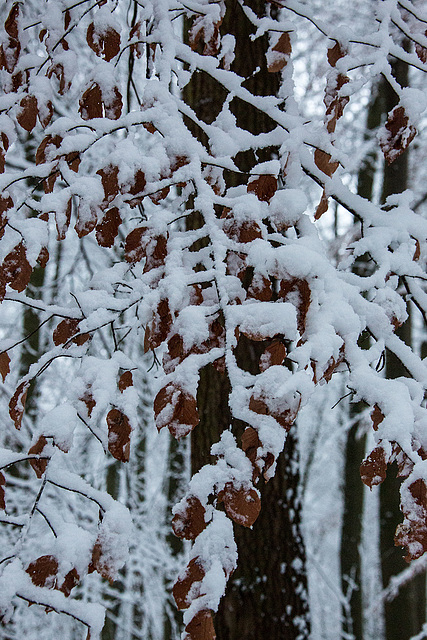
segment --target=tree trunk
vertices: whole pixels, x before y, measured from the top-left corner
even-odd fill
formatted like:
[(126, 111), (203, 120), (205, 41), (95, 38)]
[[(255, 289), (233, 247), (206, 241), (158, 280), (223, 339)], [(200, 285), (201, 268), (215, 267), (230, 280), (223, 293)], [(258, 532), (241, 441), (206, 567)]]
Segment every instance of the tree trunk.
[[(391, 578), (405, 569), (407, 565), (403, 558), (403, 550), (392, 546), (396, 527), (403, 520), (399, 507), (399, 495), (401, 480), (396, 477), (397, 468), (395, 463), (387, 474), (387, 478), (380, 486), (380, 535), (382, 578), (384, 587), (388, 585)], [(400, 590), (398, 595), (391, 601), (385, 603), (386, 640), (407, 640), (420, 632), (425, 619), (426, 602), (425, 585), (425, 575), (421, 574), (413, 578), (411, 582)], [(393, 194), (402, 192), (408, 188), (408, 150), (389, 165), (385, 163), (384, 168), (382, 195), (382, 203), (386, 201), (387, 197)], [(407, 375), (406, 369), (394, 355), (388, 352), (386, 358), (386, 374), (389, 379)], [(408, 65), (397, 60), (392, 66), (394, 75), (402, 86), (408, 86)], [(389, 112), (396, 104), (396, 95), (388, 83), (384, 83), (383, 91), (384, 111)], [(396, 332), (405, 343), (411, 344), (411, 322), (410, 317)]]
[[(366, 436), (358, 434), (360, 423), (356, 418), (366, 406), (362, 403), (356, 403), (350, 406), (350, 419), (354, 423), (350, 429), (347, 437), (344, 468), (344, 506), (340, 554), (341, 564), (342, 586), (343, 593), (349, 598), (350, 616), (347, 611), (343, 611), (343, 631), (357, 640), (363, 640), (363, 611), (361, 573), (361, 558), (360, 551), (362, 539), (362, 526), (364, 486), (360, 478), (360, 466), (365, 456), (366, 450)], [(366, 157), (358, 175), (358, 194), (368, 200), (372, 199), (377, 159), (377, 151), (375, 147)], [(374, 87), (372, 93), (367, 116), (365, 140), (368, 140), (381, 123), (382, 107), (378, 87)], [(366, 274), (366, 268), (365, 256), (361, 256), (357, 263), (355, 270), (361, 275)], [(369, 348), (369, 339), (366, 335), (359, 342), (362, 347)]]
[[(217, 640), (305, 640), (309, 634), (304, 548), (300, 528), (299, 478), (295, 432), (292, 428), (288, 435), (285, 451), (279, 458), (275, 477), (260, 487), (262, 503), (261, 512), (251, 531), (235, 524), (234, 529), (239, 555), (238, 568), (230, 579), (216, 618)], [(238, 441), (245, 426), (231, 418), (228, 406), (229, 384), (227, 376), (210, 365), (202, 370), (198, 392), (199, 424), (192, 434), (192, 474), (211, 461), (209, 452), (212, 444), (218, 441), (221, 433), (231, 425)], [(266, 70), (265, 54), (268, 44), (267, 35), (252, 41), (249, 36), (255, 31), (236, 0), (226, 0), (227, 11), (220, 29), (236, 38), (236, 56), (231, 69), (247, 79), (243, 84), (251, 93), (261, 95), (275, 95), (279, 87), (279, 76)], [(202, 121), (212, 122), (221, 110), (225, 97), (224, 89), (204, 73), (194, 75), (186, 89), (185, 98)], [(273, 126), (269, 117), (237, 99), (232, 99), (230, 109), (236, 118), (238, 126), (255, 134), (271, 130)], [(262, 345), (241, 338), (236, 355), (239, 366), (253, 373), (259, 373), (258, 363)], [(239, 154), (235, 161), (241, 171), (247, 173), (257, 163), (271, 159), (272, 150), (268, 149), (256, 154), (252, 151)], [(247, 182), (247, 175), (227, 176), (228, 186)], [(260, 16), (265, 8), (265, 1), (254, 0), (249, 5)], [(189, 123), (189, 127), (203, 142), (203, 137), (193, 124)], [(197, 215), (193, 215), (193, 223), (197, 226)]]

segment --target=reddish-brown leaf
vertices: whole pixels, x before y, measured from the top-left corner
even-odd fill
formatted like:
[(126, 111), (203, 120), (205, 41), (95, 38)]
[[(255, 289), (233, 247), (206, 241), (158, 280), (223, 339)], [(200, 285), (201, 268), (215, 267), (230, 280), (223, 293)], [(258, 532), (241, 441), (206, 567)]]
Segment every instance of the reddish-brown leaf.
[(78, 585), (79, 581), (80, 581), (80, 577), (75, 567), (66, 574), (63, 582), (59, 589), (68, 598), (73, 588)]
[(270, 279), (266, 277), (259, 273), (255, 273), (252, 279), (251, 284), (248, 289), (248, 297), (256, 299), (260, 301), (270, 301), (272, 297), (272, 283)]
[(373, 424), (373, 428), (376, 432), (378, 429), (379, 424), (383, 421), (385, 416), (384, 415), (377, 404), (375, 404), (372, 412), (371, 413), (371, 419)]
[(163, 235), (159, 235), (151, 238), (148, 243), (146, 249), (146, 261), (144, 267), (144, 273), (156, 268), (163, 266), (167, 255), (167, 243), (168, 237)]
[(202, 610), (197, 613), (187, 625), (185, 628), (186, 635), (184, 636), (184, 640), (215, 640), (216, 636), (211, 611), (206, 611)]
[(35, 586), (41, 587), (54, 588), (56, 587), (56, 578), (58, 570), (58, 561), (53, 555), (46, 555), (38, 558), (29, 564), (26, 571), (30, 576), (31, 580)]
[(332, 47), (328, 49), (327, 56), (329, 64), (333, 67), (335, 67), (336, 63), (338, 60), (346, 55), (346, 50), (342, 49), (340, 44), (337, 41), (336, 44)]
[(247, 527), (251, 527), (258, 517), (261, 507), (261, 501), (257, 491), (253, 488), (235, 488), (232, 483), (227, 483), (218, 496), (218, 499), (223, 501), (226, 513), (236, 523)]
[(24, 412), (27, 393), (30, 385), (29, 381), (25, 381), (20, 384), (17, 388), (9, 403), (9, 414), (15, 424), (15, 428), (19, 430), (21, 426), (22, 417)]
[(141, 261), (146, 255), (146, 248), (149, 241), (148, 230), (146, 227), (137, 227), (130, 232), (126, 238), (125, 245), (125, 258), (127, 262), (134, 264)]
[(21, 293), (27, 286), (31, 276), (32, 268), (29, 263), (26, 256), (26, 249), (23, 242), (21, 242), (6, 256), (0, 268), (0, 278), (5, 284), (9, 284), (11, 288)]
[(55, 151), (61, 146), (62, 141), (62, 137), (58, 135), (53, 136), (47, 135), (42, 141), (39, 146), (36, 152), (36, 165), (42, 164), (47, 161), (50, 161), (56, 157)]
[(13, 4), (4, 24), (5, 31), (7, 32), (10, 37), (17, 40), (19, 35), (18, 26), (18, 21), (20, 10), (20, 1)]
[(96, 402), (90, 390), (90, 388), (88, 388), (80, 398), (81, 401), (86, 405), (88, 416), (90, 417), (94, 408), (96, 404)]
[(47, 248), (46, 247), (42, 247), (40, 251), (39, 255), (37, 259), (37, 263), (41, 266), (39, 267), (45, 268), (49, 259), (49, 253)]
[(331, 161), (331, 155), (319, 149), (315, 149), (314, 158), (316, 164), (319, 169), (329, 177), (333, 175), (333, 174), (339, 166), (339, 162), (335, 161)]
[[(164, 427), (168, 426), (170, 433), (176, 438), (180, 438), (190, 433), (199, 421), (196, 398), (179, 388), (169, 384), (158, 392), (154, 402), (154, 409), (156, 426), (159, 431)], [(165, 411), (169, 404), (169, 410)]]
[(178, 609), (180, 610), (187, 609), (193, 600), (200, 595), (199, 590), (195, 587), (196, 583), (200, 583), (205, 574), (198, 558), (192, 558), (188, 564), (183, 575), (180, 575), (173, 586), (172, 592)]
[(385, 480), (387, 471), (387, 458), (384, 450), (381, 446), (377, 446), (365, 459), (360, 466), (360, 474), (363, 483), (371, 488), (376, 485), (380, 484)]
[(118, 207), (113, 207), (105, 212), (101, 221), (96, 227), (96, 239), (99, 245), (103, 247), (113, 247), (114, 241), (118, 234), (120, 225), (122, 222)]
[(87, 30), (87, 34), (86, 38), (89, 46), (95, 52), (97, 56), (102, 57), (108, 62), (120, 52), (120, 34), (110, 27), (96, 32), (94, 23), (92, 21)]
[(157, 309), (153, 316), (152, 320), (146, 328), (144, 339), (144, 352), (158, 347), (166, 340), (172, 325), (172, 318), (167, 300), (161, 300), (158, 305)]
[(417, 131), (415, 127), (409, 124), (409, 119), (405, 112), (404, 107), (400, 106), (396, 106), (388, 115), (387, 121), (385, 125), (386, 135), (382, 136), (380, 140), (380, 145), (386, 160), (390, 164), (396, 160), (407, 148), (416, 135)]
[(273, 175), (265, 174), (258, 177), (250, 181), (247, 187), (247, 191), (255, 194), (260, 201), (269, 202), (277, 190), (277, 178)]
[(118, 176), (119, 168), (116, 166), (111, 164), (95, 172), (101, 177), (102, 185), (104, 189), (105, 198), (105, 202), (108, 203), (118, 194), (119, 190)]
[(130, 371), (125, 371), (120, 377), (118, 384), (119, 391), (123, 393), (126, 389), (132, 386), (133, 386), (133, 379), (132, 372)]
[(131, 428), (128, 417), (122, 412), (117, 409), (111, 409), (107, 415), (108, 435), (108, 449), (114, 458), (122, 462), (126, 462), (129, 460), (130, 450), (130, 438)]
[(80, 202), (79, 206), (77, 208), (77, 220), (74, 228), (79, 238), (83, 238), (90, 233), (96, 228), (98, 219), (97, 212), (95, 208), (91, 206), (87, 207), (85, 203)]
[(4, 382), (6, 377), (10, 372), (10, 358), (6, 350), (5, 352), (0, 353), (0, 374), (2, 377), (3, 382)]
[(73, 336), (78, 332), (78, 327), (80, 320), (73, 318), (66, 318), (59, 323), (55, 329), (53, 333), (53, 341), (56, 346), (58, 346), (65, 343)]
[(427, 550), (427, 488), (423, 479), (417, 478), (408, 488), (410, 493), (415, 504), (402, 503), (402, 508), (405, 518), (403, 523), (397, 526), (395, 538), (395, 545), (407, 548), (407, 554), (405, 560), (409, 562), (422, 556)]
[(286, 349), (283, 343), (279, 340), (275, 340), (268, 346), (267, 346), (260, 358), (259, 366), (261, 371), (264, 371), (270, 367), (270, 366), (281, 365), (285, 359), (287, 354)]
[(38, 108), (37, 99), (32, 95), (27, 95), (20, 101), (20, 108), (17, 114), (17, 120), (21, 127), (30, 133), (33, 130), (36, 124), (38, 113)]
[(96, 571), (104, 578), (108, 580), (112, 583), (115, 577), (111, 566), (110, 561), (109, 554), (104, 552), (102, 544), (102, 540), (99, 536), (93, 548), (91, 561), (88, 567), (88, 574)]
[(172, 527), (176, 536), (182, 539), (193, 540), (207, 527), (204, 517), (205, 515), (205, 509), (198, 498), (194, 496), (191, 496), (186, 499), (185, 507), (182, 507), (180, 511), (173, 516), (172, 523)]
[[(279, 294), (285, 301), (289, 298), (297, 308), (297, 328), (301, 335), (305, 332), (306, 317), (311, 303), (311, 292), (309, 284), (305, 279), (293, 278), (288, 280), (282, 280), (280, 284), (280, 290)], [(298, 293), (298, 297), (296, 299), (294, 293)]]
[(115, 120), (120, 118), (122, 111), (123, 105), (123, 101), (122, 96), (118, 88), (114, 87), (113, 91), (108, 94), (108, 95), (103, 97), (104, 106), (105, 110), (105, 117)]
[[(427, 63), (427, 48), (417, 43), (415, 45), (415, 50), (418, 57), (423, 63)], [(427, 29), (424, 33), (424, 36), (427, 37)]]
[(272, 51), (276, 53), (276, 54), (271, 60), (268, 65), (268, 71), (274, 73), (281, 71), (286, 65), (290, 55), (292, 51), (292, 47), (290, 38), (289, 33), (285, 32), (281, 34), (281, 35), (277, 43), (272, 47)]
[(139, 169), (135, 174), (132, 182), (130, 186), (123, 185), (122, 190), (123, 193), (128, 193), (136, 197), (128, 201), (130, 206), (133, 208), (142, 202), (144, 196), (142, 195), (144, 191), (146, 184), (146, 180), (145, 175), (143, 171)]
[[(31, 459), (30, 463), (38, 478), (41, 478), (45, 471), (47, 466), (48, 460), (46, 459)], [(29, 449), (28, 454), (31, 455), (39, 455), (43, 452), (44, 448), (47, 444), (47, 441), (44, 435), (41, 435), (35, 444)]]
[(6, 481), (4, 476), (2, 472), (0, 470), (0, 507), (1, 511), (6, 509), (5, 498), (5, 487)]
[(82, 119), (87, 120), (96, 118), (100, 118), (103, 116), (102, 99), (102, 94), (99, 85), (95, 83), (94, 85), (86, 90), (79, 101), (79, 111)]

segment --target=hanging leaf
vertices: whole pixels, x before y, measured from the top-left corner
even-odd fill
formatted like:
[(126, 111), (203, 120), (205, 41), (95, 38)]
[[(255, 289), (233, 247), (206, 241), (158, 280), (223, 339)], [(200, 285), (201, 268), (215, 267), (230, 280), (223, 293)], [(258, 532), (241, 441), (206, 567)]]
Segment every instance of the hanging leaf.
[(170, 432), (175, 438), (179, 438), (183, 437), (192, 431), (199, 421), (196, 398), (181, 389), (180, 387), (170, 384), (159, 391), (154, 401), (154, 409), (156, 426), (159, 431), (164, 427), (167, 426)]
[(255, 178), (251, 179), (247, 187), (247, 191), (255, 194), (260, 201), (269, 202), (277, 190), (277, 178), (273, 175), (265, 174)]
[(396, 530), (395, 541), (396, 546), (406, 547), (407, 553), (405, 560), (409, 562), (422, 556), (427, 550), (427, 487), (423, 479), (419, 478), (409, 484), (405, 492), (402, 489), (402, 508), (405, 518), (403, 523), (398, 525)]
[(181, 610), (188, 608), (193, 600), (200, 595), (200, 594), (196, 584), (201, 582), (205, 575), (204, 571), (199, 558), (192, 558), (188, 564), (183, 574), (180, 575), (173, 586), (172, 593), (178, 609)]
[(371, 488), (381, 483), (385, 480), (387, 472), (387, 457), (382, 446), (378, 446), (365, 458), (360, 467), (360, 474), (363, 483)]
[(128, 462), (130, 453), (130, 440), (131, 428), (128, 417), (122, 412), (117, 409), (111, 409), (107, 415), (108, 435), (108, 449), (114, 458), (122, 462)]
[(74, 336), (77, 336), (71, 341), (80, 346), (90, 339), (90, 334), (86, 333), (78, 335), (79, 327), (80, 319), (70, 318), (66, 318), (58, 324), (53, 333), (53, 343), (57, 346), (64, 344)]
[(6, 350), (5, 352), (0, 353), (0, 374), (2, 377), (3, 382), (5, 381), (6, 377), (10, 372), (10, 358)]
[(20, 108), (17, 114), (17, 120), (21, 127), (30, 133), (33, 130), (36, 124), (38, 113), (38, 108), (37, 99), (31, 95), (27, 95), (21, 100), (20, 104)]
[(6, 482), (5, 477), (1, 471), (0, 472), (0, 509), (4, 511), (6, 509), (5, 498), (5, 488)]
[(113, 28), (109, 27), (101, 29), (95, 27), (94, 23), (92, 21), (87, 30), (87, 34), (86, 38), (89, 46), (95, 52), (97, 56), (102, 57), (108, 62), (118, 54), (120, 50), (120, 35)]
[(259, 366), (261, 371), (265, 371), (271, 366), (281, 365), (285, 359), (287, 354), (286, 349), (283, 343), (279, 340), (275, 340), (268, 346), (267, 346), (260, 358)]
[(19, 430), (21, 426), (22, 417), (24, 412), (26, 399), (29, 386), (30, 386), (30, 382), (26, 381), (20, 384), (17, 388), (9, 403), (9, 414), (15, 424), (15, 428)]
[(99, 85), (95, 83), (94, 85), (86, 90), (79, 101), (79, 111), (83, 120), (88, 120), (96, 118), (100, 118), (103, 116), (102, 99), (102, 94)]
[(4, 289), (7, 283), (13, 289), (21, 293), (28, 285), (32, 272), (32, 268), (29, 263), (26, 256), (26, 249), (24, 243), (21, 242), (6, 256), (0, 268), (0, 289)]
[[(41, 478), (45, 471), (47, 467), (48, 459), (32, 459), (29, 461), (38, 478)], [(44, 435), (41, 435), (35, 444), (29, 449), (28, 454), (31, 455), (39, 455), (43, 452), (44, 448), (47, 444), (47, 441)]]
[(211, 612), (203, 610), (197, 613), (187, 625), (185, 629), (186, 634), (182, 640), (215, 640), (216, 636)]
[(38, 165), (46, 162), (55, 159), (56, 155), (55, 151), (61, 146), (63, 140), (61, 136), (57, 135), (54, 136), (48, 135), (42, 140), (36, 152), (36, 165)]
[(176, 536), (182, 539), (193, 540), (206, 528), (205, 515), (205, 509), (198, 498), (194, 496), (189, 496), (185, 501), (184, 505), (179, 505), (179, 511), (176, 507), (176, 512), (172, 520), (172, 527)]
[(261, 501), (258, 492), (253, 488), (235, 488), (232, 483), (227, 483), (222, 491), (218, 495), (218, 500), (223, 501), (225, 510), (228, 516), (235, 522), (246, 527), (251, 527), (258, 517), (261, 507)]
[(66, 574), (63, 582), (59, 589), (67, 598), (71, 593), (72, 589), (78, 585), (80, 580), (80, 577), (75, 567)]
[(130, 371), (125, 371), (121, 376), (119, 380), (118, 385), (119, 390), (123, 393), (126, 389), (132, 386), (133, 386), (133, 379), (132, 372)]
[(415, 127), (409, 123), (409, 119), (405, 112), (404, 106), (396, 106), (388, 115), (387, 121), (385, 125), (385, 129), (380, 136), (380, 146), (386, 159), (389, 164), (393, 163), (407, 148), (416, 135), (417, 131)]
[(292, 51), (292, 47), (289, 33), (285, 32), (280, 35), (280, 36), (276, 44), (272, 48), (267, 51), (267, 63), (268, 71), (272, 73), (276, 73), (282, 70), (286, 65)]
[(161, 300), (158, 305), (156, 310), (150, 323), (146, 329), (144, 339), (144, 351), (145, 353), (151, 349), (157, 348), (166, 340), (172, 325), (172, 318), (167, 300)]
[(39, 587), (54, 588), (56, 587), (58, 567), (58, 561), (53, 555), (46, 555), (38, 558), (29, 564), (26, 571), (30, 576), (31, 580), (35, 586)]

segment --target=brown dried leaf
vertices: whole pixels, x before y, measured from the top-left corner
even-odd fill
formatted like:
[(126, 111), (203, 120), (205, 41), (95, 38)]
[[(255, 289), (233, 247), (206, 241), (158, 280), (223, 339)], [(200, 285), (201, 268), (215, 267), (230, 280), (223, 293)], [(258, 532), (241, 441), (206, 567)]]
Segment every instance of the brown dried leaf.
[(281, 35), (277, 43), (272, 47), (272, 51), (276, 53), (274, 57), (268, 65), (268, 71), (274, 73), (281, 71), (286, 65), (290, 55), (292, 51), (292, 47), (289, 33), (285, 32), (281, 34)]
[[(177, 608), (180, 610), (187, 609), (193, 600), (201, 594), (194, 588), (195, 583), (201, 582), (205, 575), (205, 573), (198, 558), (192, 558), (188, 564), (183, 575), (180, 575), (173, 586), (172, 593), (176, 603)], [(190, 589), (191, 591), (191, 597), (189, 597)]]
[(258, 517), (261, 507), (261, 501), (257, 491), (253, 488), (235, 488), (232, 483), (227, 483), (218, 496), (218, 499), (223, 501), (226, 513), (236, 523), (247, 527), (251, 527)]
[(63, 582), (59, 589), (68, 598), (73, 588), (79, 584), (80, 577), (75, 567), (66, 574)]
[(134, 264), (141, 261), (146, 255), (146, 248), (149, 241), (148, 230), (146, 227), (138, 227), (131, 231), (126, 238), (125, 245), (125, 258), (127, 262)]
[(114, 458), (122, 462), (128, 462), (130, 453), (130, 438), (131, 428), (128, 417), (122, 412), (117, 409), (111, 409), (107, 415), (108, 435), (108, 449)]
[(119, 192), (118, 175), (119, 169), (117, 166), (109, 164), (105, 167), (101, 169), (96, 172), (101, 177), (102, 185), (104, 190), (105, 198), (104, 196), (105, 203), (110, 203)]
[(4, 25), (5, 30), (12, 39), (18, 40), (19, 33), (18, 26), (18, 21), (20, 10), (20, 2), (15, 2), (12, 6)]
[(109, 560), (108, 554), (103, 554), (102, 539), (98, 536), (93, 549), (91, 561), (88, 567), (88, 574), (96, 571), (104, 578), (108, 580), (112, 583), (115, 577), (112, 570)]
[[(48, 460), (44, 459), (36, 460), (38, 459), (33, 459), (29, 461), (38, 478), (41, 478), (45, 471), (47, 466)], [(44, 435), (41, 435), (35, 444), (29, 449), (28, 454), (31, 455), (39, 455), (43, 452), (44, 448), (47, 444), (47, 441)]]
[(154, 404), (154, 409), (156, 426), (159, 431), (164, 427), (168, 426), (170, 433), (177, 439), (186, 435), (192, 431), (199, 421), (196, 399), (191, 395), (180, 388), (170, 384), (160, 390), (155, 399)]
[[(280, 290), (279, 294), (285, 301), (289, 298), (292, 303), (297, 307), (297, 328), (301, 335), (305, 332), (306, 317), (311, 303), (311, 292), (309, 284), (305, 279), (293, 278), (288, 280), (282, 280), (280, 284)], [(294, 293), (298, 293), (298, 297), (296, 299)]]
[(346, 55), (346, 50), (342, 49), (340, 44), (337, 41), (336, 44), (332, 47), (328, 49), (327, 56), (329, 64), (333, 67), (335, 67), (337, 61)]
[[(415, 50), (418, 57), (421, 61), (421, 62), (426, 63), (427, 61), (427, 48), (417, 43), (415, 45)], [(424, 36), (427, 37), (427, 31), (425, 31)]]
[(83, 238), (90, 233), (95, 229), (97, 225), (98, 217), (96, 209), (92, 206), (88, 207), (85, 203), (80, 201), (79, 205), (77, 208), (77, 220), (74, 228), (79, 238)]
[(146, 181), (145, 174), (140, 168), (135, 173), (132, 184), (128, 186), (123, 185), (122, 189), (122, 193), (128, 193), (137, 197), (135, 197), (127, 201), (131, 208), (133, 208), (142, 203), (145, 196), (143, 194), (146, 185)]
[(183, 640), (216, 640), (216, 636), (211, 612), (202, 610), (197, 613), (187, 625), (185, 629), (186, 634)]
[(324, 173), (330, 177), (331, 177), (338, 167), (340, 162), (335, 161), (331, 161), (331, 155), (319, 149), (315, 149), (314, 158), (316, 166)]
[(23, 242), (21, 242), (6, 256), (0, 268), (0, 279), (5, 284), (9, 284), (11, 288), (19, 292), (22, 292), (28, 284), (32, 273), (32, 269), (26, 257), (26, 249)]
[(416, 239), (415, 242), (416, 244), (416, 248), (414, 253), (413, 258), (414, 261), (418, 261), (420, 257), (421, 251), (420, 243), (418, 239)]
[(16, 429), (20, 430), (22, 418), (24, 412), (27, 393), (31, 382), (25, 381), (20, 384), (17, 388), (9, 403), (9, 414), (13, 421)]
[(383, 421), (385, 417), (384, 415), (377, 404), (375, 404), (372, 412), (371, 413), (371, 419), (373, 424), (373, 428), (376, 432), (378, 429), (379, 424)]
[(204, 518), (205, 514), (205, 509), (198, 498), (194, 496), (190, 496), (186, 500), (185, 506), (179, 512), (175, 514), (172, 520), (172, 528), (176, 536), (182, 539), (190, 540), (194, 540), (207, 526)]
[(86, 90), (79, 101), (79, 111), (82, 119), (87, 120), (98, 118), (102, 118), (103, 114), (102, 101), (102, 94), (99, 85), (96, 83)]
[(86, 405), (88, 416), (91, 417), (92, 412), (95, 406), (96, 406), (96, 402), (91, 392), (90, 388), (88, 388), (80, 398), (81, 401)]
[(55, 150), (61, 146), (62, 142), (62, 137), (58, 135), (53, 136), (47, 135), (42, 141), (39, 146), (36, 152), (36, 165), (42, 164), (47, 161), (50, 161), (56, 157)]
[(65, 212), (60, 212), (58, 208), (55, 212), (55, 219), (57, 231), (57, 239), (61, 240), (65, 239), (67, 231), (69, 227), (71, 219), (72, 207), (72, 197), (68, 201)]
[(255, 273), (252, 279), (252, 281), (247, 293), (249, 298), (254, 298), (260, 301), (270, 301), (272, 297), (273, 292), (272, 287), (272, 283), (270, 279), (264, 276), (259, 273)]
[(285, 359), (287, 354), (286, 349), (283, 343), (279, 340), (274, 340), (264, 351), (260, 358), (259, 367), (262, 372), (269, 368), (271, 366), (281, 365)]
[(360, 474), (363, 483), (371, 488), (381, 483), (385, 480), (387, 472), (387, 458), (383, 447), (378, 446), (365, 458), (360, 467)]
[(153, 315), (152, 321), (147, 325), (144, 338), (144, 350), (145, 354), (149, 350), (159, 347), (166, 339), (172, 326), (172, 318), (167, 300), (161, 300), (159, 303), (156, 311)]
[(409, 119), (405, 112), (404, 107), (400, 106), (396, 106), (388, 115), (387, 123), (385, 124), (386, 134), (380, 138), (380, 146), (389, 165), (396, 160), (407, 148), (416, 135), (417, 131), (415, 127), (409, 124)]
[(66, 318), (59, 323), (55, 329), (53, 333), (53, 341), (56, 346), (59, 346), (60, 344), (64, 344), (73, 336), (78, 332), (78, 327), (80, 320), (75, 318)]
[(265, 174), (258, 177), (250, 181), (247, 187), (247, 191), (255, 194), (260, 201), (269, 202), (277, 190), (277, 178), (273, 175)]
[(427, 550), (427, 488), (423, 479), (419, 478), (410, 484), (408, 488), (414, 504), (402, 503), (402, 507), (405, 517), (404, 522), (397, 527), (395, 538), (395, 546), (407, 547), (407, 554), (404, 559), (409, 562), (422, 556)]
[(133, 379), (132, 372), (130, 371), (125, 371), (121, 376), (119, 380), (118, 385), (119, 390), (123, 393), (126, 389), (132, 386), (133, 386)]
[(53, 555), (46, 555), (38, 558), (29, 564), (26, 571), (30, 576), (31, 580), (35, 586), (41, 587), (54, 588), (56, 587), (56, 578), (58, 570), (58, 561)]
[(86, 38), (89, 46), (95, 52), (97, 56), (102, 57), (108, 62), (118, 54), (120, 50), (120, 35), (112, 27), (107, 27), (107, 29), (100, 31), (96, 31), (94, 24), (92, 21), (87, 30), (87, 34)]
[(106, 95), (103, 99), (105, 112), (105, 117), (115, 120), (120, 118), (122, 112), (123, 106), (123, 101), (122, 96), (118, 88), (114, 87), (113, 91), (108, 96), (108, 101)]
[(0, 374), (2, 377), (3, 382), (4, 382), (6, 377), (10, 372), (10, 358), (6, 350), (5, 352), (0, 353)]
[(17, 114), (17, 120), (21, 127), (30, 133), (33, 130), (36, 124), (38, 113), (39, 113), (38, 108), (37, 99), (32, 95), (27, 95), (20, 101), (20, 109)]
[(1, 511), (6, 509), (5, 498), (5, 487), (6, 481), (4, 476), (2, 472), (0, 470), (0, 507)]

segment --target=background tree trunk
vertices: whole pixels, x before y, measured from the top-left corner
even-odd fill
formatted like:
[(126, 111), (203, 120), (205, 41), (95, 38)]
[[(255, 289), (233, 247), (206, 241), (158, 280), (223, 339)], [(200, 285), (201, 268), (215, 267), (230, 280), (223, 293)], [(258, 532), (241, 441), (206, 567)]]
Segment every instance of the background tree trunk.
[[(239, 554), (239, 567), (230, 579), (216, 618), (216, 632), (218, 640), (299, 640), (308, 639), (309, 632), (304, 547), (300, 530), (301, 506), (299, 496), (299, 476), (295, 433), (292, 428), (287, 439), (285, 450), (279, 458), (275, 477), (260, 487), (262, 502), (261, 512), (251, 531), (235, 524), (234, 530)], [(192, 434), (191, 466), (193, 474), (210, 461), (210, 447), (219, 440), (221, 432), (231, 425), (238, 441), (246, 425), (231, 420), (228, 404), (229, 384), (228, 377), (210, 365), (201, 371), (198, 398), (200, 423)], [(259, 95), (275, 95), (279, 87), (279, 75), (267, 72), (265, 55), (268, 44), (267, 35), (252, 41), (253, 28), (236, 0), (226, 0), (227, 11), (220, 29), (236, 38), (236, 56), (231, 69), (247, 79), (243, 84), (251, 93)], [(212, 122), (221, 110), (226, 96), (223, 89), (204, 73), (194, 75), (186, 90), (185, 98), (202, 121)], [(273, 126), (269, 117), (234, 98), (229, 106), (236, 118), (238, 126), (255, 134), (271, 130)], [(258, 363), (263, 345), (246, 340), (240, 340), (236, 356), (240, 367), (255, 374), (259, 372)], [(240, 170), (246, 174), (256, 163), (271, 159), (272, 150), (268, 149), (256, 154), (252, 150), (241, 154), (235, 160)], [(247, 175), (231, 175), (227, 177), (229, 186), (247, 182)], [(265, 11), (265, 3), (260, 0), (253, 0), (251, 7), (259, 16)], [(203, 136), (189, 123), (194, 132), (203, 142)], [(192, 222), (197, 223), (195, 214)]]

